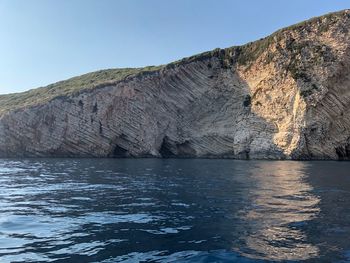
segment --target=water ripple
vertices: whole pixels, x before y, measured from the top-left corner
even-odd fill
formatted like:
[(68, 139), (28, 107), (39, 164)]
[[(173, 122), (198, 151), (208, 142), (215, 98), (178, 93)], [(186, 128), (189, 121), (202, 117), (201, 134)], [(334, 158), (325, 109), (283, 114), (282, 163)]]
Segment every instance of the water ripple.
[(302, 261), (345, 262), (349, 259), (350, 211), (350, 179), (348, 175), (350, 163), (322, 162), (280, 162), (217, 160), (161, 160), (147, 159), (143, 160), (85, 159), (45, 159), (11, 160), (0, 160), (0, 262), (135, 262), (139, 261), (168, 262), (231, 262)]

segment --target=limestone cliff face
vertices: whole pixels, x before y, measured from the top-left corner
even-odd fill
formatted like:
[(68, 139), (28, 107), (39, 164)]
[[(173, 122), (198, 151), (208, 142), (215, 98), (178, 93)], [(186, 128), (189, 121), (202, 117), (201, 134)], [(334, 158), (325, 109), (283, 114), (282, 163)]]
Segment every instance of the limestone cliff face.
[[(350, 159), (350, 12), (346, 10), (308, 21), (280, 31), (264, 39), (243, 46), (212, 51), (179, 61), (149, 72), (136, 74), (114, 82), (110, 81), (91, 89), (82, 89), (77, 92), (54, 97), (44, 103), (19, 104), (2, 112), (0, 116), (0, 157), (25, 156), (56, 157), (60, 156), (89, 157), (205, 157), (280, 159)], [(0, 103), (4, 103), (8, 97), (3, 97)]]

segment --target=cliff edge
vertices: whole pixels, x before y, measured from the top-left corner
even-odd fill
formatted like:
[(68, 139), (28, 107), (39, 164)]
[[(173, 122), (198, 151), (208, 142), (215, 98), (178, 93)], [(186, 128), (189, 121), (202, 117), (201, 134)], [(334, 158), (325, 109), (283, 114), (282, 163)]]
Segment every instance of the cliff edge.
[(27, 92), (0, 96), (0, 157), (207, 157), (253, 159), (350, 159), (350, 9), (306, 21), (278, 31), (263, 39), (242, 46), (214, 50), (162, 66), (133, 69), (113, 69), (91, 73)]

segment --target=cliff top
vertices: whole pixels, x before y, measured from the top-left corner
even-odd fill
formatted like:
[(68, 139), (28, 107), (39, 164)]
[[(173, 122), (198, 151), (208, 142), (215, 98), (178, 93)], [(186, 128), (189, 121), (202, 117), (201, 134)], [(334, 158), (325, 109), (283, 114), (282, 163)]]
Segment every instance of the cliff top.
[(150, 67), (138, 68), (108, 69), (94, 72), (75, 77), (46, 86), (19, 93), (0, 95), (0, 115), (3, 113), (12, 109), (16, 109), (41, 104), (58, 97), (70, 95), (83, 90), (96, 88), (100, 86), (106, 86), (124, 79), (130, 76), (134, 76), (143, 72), (153, 72), (159, 70), (163, 66), (148, 66)]
[(285, 33), (289, 32), (302, 30), (316, 25), (318, 32), (322, 33), (328, 30), (330, 26), (345, 16), (350, 16), (350, 9), (341, 11), (310, 19), (283, 29), (277, 31), (269, 36), (254, 42), (248, 43), (242, 46), (223, 49), (217, 49), (179, 60), (166, 65), (143, 67), (145, 68), (135, 68), (113, 69), (102, 70), (75, 77), (46, 86), (20, 93), (0, 95), (0, 115), (12, 110), (42, 104), (58, 97), (76, 94), (84, 90), (112, 85), (120, 81), (138, 76), (141, 74), (147, 74), (161, 71), (163, 69), (170, 68), (195, 61), (215, 56), (220, 57), (228, 51), (236, 51), (235, 63), (242, 65), (246, 65), (257, 59), (274, 41), (278, 41), (284, 37)]

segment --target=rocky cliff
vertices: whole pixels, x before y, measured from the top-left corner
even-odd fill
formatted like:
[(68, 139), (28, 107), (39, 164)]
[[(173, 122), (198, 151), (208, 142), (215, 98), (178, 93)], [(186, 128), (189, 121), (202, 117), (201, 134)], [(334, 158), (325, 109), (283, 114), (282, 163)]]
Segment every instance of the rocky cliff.
[(242, 46), (216, 50), (191, 57), (163, 66), (138, 69), (125, 69), (100, 71), (27, 92), (0, 96), (0, 156), (77, 157), (194, 157), (294, 159), (350, 159), (350, 11), (346, 10), (320, 17), (280, 30), (268, 37)]

